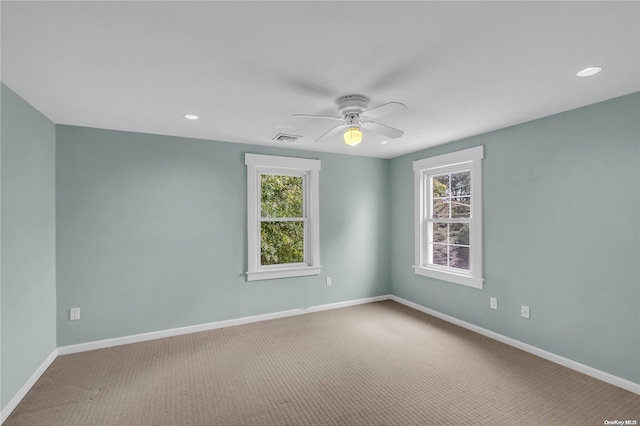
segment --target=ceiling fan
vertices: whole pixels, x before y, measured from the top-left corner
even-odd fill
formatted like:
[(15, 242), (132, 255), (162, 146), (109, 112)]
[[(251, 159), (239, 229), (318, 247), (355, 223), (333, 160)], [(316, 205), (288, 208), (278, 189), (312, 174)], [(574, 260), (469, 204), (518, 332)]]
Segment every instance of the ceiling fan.
[(346, 144), (353, 146), (358, 145), (362, 140), (362, 129), (378, 133), (389, 138), (394, 139), (401, 137), (404, 133), (403, 131), (377, 122), (372, 120), (374, 118), (404, 111), (407, 109), (406, 105), (398, 102), (389, 102), (370, 109), (368, 109), (369, 98), (365, 96), (352, 94), (343, 96), (337, 99), (338, 110), (339, 116), (310, 115), (302, 114), (293, 114), (294, 117), (335, 120), (344, 122), (343, 123), (331, 129), (316, 139), (316, 142), (320, 142), (329, 138), (339, 133), (344, 130), (343, 136)]

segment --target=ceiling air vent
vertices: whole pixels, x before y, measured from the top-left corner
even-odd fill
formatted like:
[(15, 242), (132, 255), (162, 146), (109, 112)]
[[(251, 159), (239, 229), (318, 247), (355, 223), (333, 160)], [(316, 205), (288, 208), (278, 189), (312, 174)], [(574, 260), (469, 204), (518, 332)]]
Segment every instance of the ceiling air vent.
[(302, 136), (280, 133), (273, 138), (274, 141), (285, 142), (294, 142), (301, 138)]

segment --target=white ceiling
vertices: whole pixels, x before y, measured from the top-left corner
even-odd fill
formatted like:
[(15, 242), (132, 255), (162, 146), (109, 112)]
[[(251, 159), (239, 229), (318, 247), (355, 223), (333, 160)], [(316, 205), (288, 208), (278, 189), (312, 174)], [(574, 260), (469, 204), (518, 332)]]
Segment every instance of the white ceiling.
[[(10, 2), (1, 2), (1, 80), (55, 123), (234, 142), (271, 145), (384, 158), (388, 158), (616, 97), (640, 90), (640, 2), (622, 2), (258, 2)], [(338, 123), (330, 121), (293, 118), (292, 113), (336, 115), (336, 98), (350, 93), (368, 95), (371, 107), (394, 100), (408, 105), (408, 112), (377, 119), (382, 123), (405, 130), (405, 135), (385, 145), (379, 143), (383, 138), (365, 131), (364, 142), (355, 148), (345, 145), (339, 136), (318, 144), (313, 140)], [(605, 66), (605, 71), (591, 78), (576, 78), (574, 73), (589, 65)], [(274, 143), (271, 139), (280, 132), (304, 136), (296, 143)], [(186, 113), (198, 114), (202, 119), (192, 122), (183, 118)]]

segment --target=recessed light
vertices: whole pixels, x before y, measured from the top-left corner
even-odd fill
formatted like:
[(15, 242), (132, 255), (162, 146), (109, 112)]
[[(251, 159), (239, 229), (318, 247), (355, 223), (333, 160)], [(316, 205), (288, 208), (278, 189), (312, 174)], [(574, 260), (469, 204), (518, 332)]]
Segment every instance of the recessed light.
[(199, 119), (199, 116), (191, 114), (188, 114), (184, 115), (185, 118), (191, 120), (195, 120)]
[(577, 77), (585, 77), (592, 76), (599, 73), (603, 70), (603, 67), (600, 67), (597, 66), (593, 67), (588, 67), (582, 70), (577, 73), (576, 74)]
[(384, 144), (382, 145), (387, 144), (390, 142), (388, 140), (384, 140), (380, 142), (380, 144)]

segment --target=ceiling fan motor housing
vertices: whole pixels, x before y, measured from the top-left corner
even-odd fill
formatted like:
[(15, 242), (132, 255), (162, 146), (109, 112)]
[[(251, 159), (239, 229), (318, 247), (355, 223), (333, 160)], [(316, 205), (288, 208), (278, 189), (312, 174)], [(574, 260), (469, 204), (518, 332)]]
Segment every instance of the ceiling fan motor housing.
[(361, 95), (353, 95), (346, 95), (341, 97), (336, 100), (338, 106), (338, 110), (339, 114), (343, 116), (346, 120), (353, 119), (353, 114), (355, 114), (357, 119), (357, 114), (359, 114), (366, 110), (370, 99), (365, 96)]

